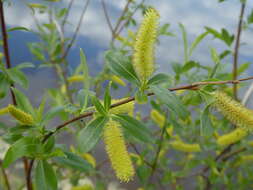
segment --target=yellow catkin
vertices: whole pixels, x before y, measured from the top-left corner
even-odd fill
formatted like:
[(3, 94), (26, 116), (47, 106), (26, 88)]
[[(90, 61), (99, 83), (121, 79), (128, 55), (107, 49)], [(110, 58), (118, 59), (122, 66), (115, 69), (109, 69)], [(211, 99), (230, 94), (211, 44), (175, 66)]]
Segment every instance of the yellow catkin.
[(137, 33), (136, 38), (134, 45), (133, 61), (133, 65), (136, 72), (141, 81), (144, 82), (151, 76), (154, 71), (154, 45), (156, 41), (157, 35), (158, 22), (159, 16), (158, 12), (154, 9), (153, 8), (149, 8), (145, 13), (144, 20), (143, 20), (139, 29)]
[(66, 86), (67, 85), (63, 84), (60, 89), (61, 91), (61, 93), (66, 94), (67, 90)]
[(117, 178), (124, 182), (127, 182), (133, 178), (135, 171), (134, 173), (134, 168), (126, 147), (124, 139), (122, 132), (120, 128), (120, 124), (118, 122), (111, 120), (110, 119), (104, 127), (104, 139), (106, 151), (109, 157), (112, 167), (114, 170), (116, 174)]
[(253, 128), (253, 119), (252, 110), (250, 110), (246, 108), (241, 104), (238, 102), (234, 100), (226, 94), (222, 92), (215, 92), (213, 93), (215, 100), (214, 105), (229, 121), (238, 127), (243, 128), (247, 130), (252, 130)]
[(84, 153), (83, 155), (82, 153), (82, 158), (86, 160), (88, 162), (95, 168), (96, 166), (96, 161), (94, 157), (92, 155), (88, 153)]
[[(110, 110), (109, 112), (113, 114), (124, 114), (126, 113), (132, 116), (133, 116), (134, 110), (134, 101), (130, 101), (132, 102), (129, 102), (125, 104), (123, 104), (119, 106), (115, 107), (111, 109)], [(121, 101), (125, 100), (125, 98), (121, 99), (116, 99), (112, 100), (112, 102), (110, 103), (114, 104)]]
[(73, 76), (72, 76), (67, 79), (68, 81), (68, 82), (72, 83), (77, 82), (83, 82), (84, 78), (84, 76), (82, 75), (75, 75)]
[(122, 86), (126, 86), (126, 83), (121, 79), (117, 76), (116, 75), (112, 75), (110, 79), (115, 83), (116, 83)]
[(237, 142), (244, 138), (247, 134), (247, 131), (246, 131), (242, 129), (238, 128), (239, 129), (236, 129), (229, 133), (218, 137), (217, 142), (217, 144), (224, 146), (225, 145), (229, 145)]
[(163, 127), (165, 121), (165, 117), (156, 110), (152, 109), (154, 110), (151, 110), (150, 116), (151, 118), (158, 126)]
[(8, 106), (8, 110), (10, 114), (10, 115), (23, 124), (32, 125), (34, 121), (32, 116), (30, 114), (26, 113), (23, 111), (19, 109), (12, 105), (10, 105)]
[(93, 190), (94, 189), (91, 185), (85, 184), (87, 185), (75, 186), (70, 189), (72, 190)]
[(7, 107), (0, 109), (0, 115), (3, 115), (8, 113), (9, 111), (8, 112), (8, 107)]
[(253, 160), (253, 155), (252, 154), (250, 155), (244, 155), (240, 156), (239, 160), (238, 160), (233, 164), (236, 168), (237, 167), (245, 163), (252, 162)]
[(200, 144), (189, 144), (185, 143), (180, 140), (175, 140), (177, 141), (174, 141), (170, 143), (172, 147), (176, 150), (178, 150), (184, 152), (200, 152), (201, 150), (200, 146), (198, 145)]
[(166, 133), (171, 137), (172, 137), (174, 129), (174, 127), (172, 126), (168, 126), (170, 127), (166, 128)]

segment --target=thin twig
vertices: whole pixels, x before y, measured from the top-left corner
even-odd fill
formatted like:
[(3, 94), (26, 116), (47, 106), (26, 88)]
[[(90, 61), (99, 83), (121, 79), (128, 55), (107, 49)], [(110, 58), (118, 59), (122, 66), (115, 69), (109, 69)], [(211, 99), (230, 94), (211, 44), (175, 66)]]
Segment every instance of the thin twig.
[(140, 6), (141, 5), (146, 1), (144, 0), (142, 0), (140, 4), (137, 6), (136, 7), (128, 17), (124, 23), (119, 27), (118, 31), (116, 31), (115, 36), (118, 36), (124, 28), (126, 25), (136, 12)]
[(87, 0), (86, 3), (83, 8), (78, 24), (74, 33), (69, 44), (68, 45), (62, 57), (61, 58), (62, 60), (65, 59), (74, 43), (79, 32), (83, 19), (89, 4), (90, 0)]
[[(238, 57), (240, 45), (240, 40), (242, 28), (243, 19), (246, 5), (246, 1), (241, 3), (241, 7), (239, 19), (237, 30), (236, 41), (234, 49), (233, 66), (233, 80), (236, 80), (237, 78), (238, 72), (237, 74), (238, 62)], [(237, 84), (234, 84), (233, 87), (234, 98), (237, 99), (238, 99), (237, 94)]]
[(166, 122), (165, 122), (162, 129), (162, 133), (161, 133), (158, 146), (157, 151), (156, 151), (154, 160), (152, 165), (151, 172), (149, 178), (147, 182), (149, 183), (151, 181), (156, 169), (158, 163), (159, 155), (161, 151), (163, 143), (165, 131), (166, 131)]
[[(5, 22), (4, 11), (3, 4), (2, 0), (0, 0), (0, 11), (1, 29), (3, 42), (3, 46), (4, 54), (6, 62), (6, 68), (9, 69), (11, 68), (11, 62), (9, 53), (8, 38), (6, 26)], [(15, 95), (13, 91), (14, 83), (11, 83), (10, 94), (11, 92), (11, 97), (13, 105), (17, 105), (17, 103)], [(28, 176), (28, 162), (27, 158), (23, 157), (23, 163), (24, 167), (25, 175)], [(5, 172), (4, 168), (2, 166), (2, 172), (3, 170), (5, 180), (7, 184), (8, 190), (10, 190), (9, 182), (8, 181), (8, 177)], [(33, 190), (28, 187), (32, 185), (27, 182), (27, 186), (28, 190)]]
[(0, 160), (0, 164), (1, 170), (3, 175), (7, 190), (11, 190), (11, 187), (9, 181), (8, 176), (3, 166), (2, 165), (2, 160)]
[(67, 11), (63, 19), (61, 27), (62, 27), (62, 31), (64, 34), (64, 27), (67, 21), (67, 19), (69, 15), (70, 10), (73, 4), (74, 0), (70, 0), (69, 5), (68, 3)]
[[(118, 28), (120, 25), (124, 17), (124, 16), (127, 12), (130, 4), (132, 0), (127, 0), (127, 2), (118, 20), (117, 21), (117, 22), (114, 28), (113, 33), (114, 34), (117, 32)], [(112, 37), (115, 38), (115, 36)]]
[(230, 153), (223, 157), (222, 161), (225, 162), (235, 156), (242, 152), (246, 151), (248, 149), (245, 147), (243, 147)]
[[(5, 22), (4, 11), (3, 4), (2, 0), (0, 0), (0, 14), (1, 24), (1, 28), (3, 43), (3, 49), (6, 62), (6, 65), (7, 69), (11, 68), (11, 64), (9, 52), (8, 38), (6, 26)], [(14, 105), (16, 105), (16, 99), (13, 91), (10, 87), (11, 97)], [(11, 87), (14, 87), (14, 85), (12, 82)]]
[(101, 2), (104, 14), (106, 19), (107, 25), (108, 25), (111, 32), (112, 36), (114, 36), (114, 31), (109, 17), (105, 2), (104, 0), (101, 0)]

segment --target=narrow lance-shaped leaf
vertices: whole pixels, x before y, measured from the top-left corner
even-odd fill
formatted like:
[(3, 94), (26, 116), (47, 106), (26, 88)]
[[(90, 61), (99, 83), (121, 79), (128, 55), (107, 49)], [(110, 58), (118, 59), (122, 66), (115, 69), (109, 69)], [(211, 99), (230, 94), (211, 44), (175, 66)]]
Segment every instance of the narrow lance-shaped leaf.
[(127, 115), (122, 114), (118, 114), (114, 116), (113, 115), (113, 119), (119, 122), (126, 131), (133, 136), (139, 140), (143, 142), (154, 142), (154, 140), (152, 137), (151, 133), (146, 126), (139, 121), (134, 118)]
[(55, 173), (52, 167), (47, 161), (43, 160), (39, 160), (37, 164), (37, 166), (35, 172), (35, 180), (36, 190), (57, 190), (57, 178)]
[(98, 117), (92, 121), (79, 132), (77, 136), (77, 141), (79, 149), (83, 152), (87, 152), (89, 151), (96, 145), (100, 138), (103, 130), (103, 127), (108, 118), (105, 117)]
[(179, 98), (174, 94), (168, 90), (164, 88), (157, 86), (151, 86), (151, 90), (155, 93), (156, 97), (172, 111), (177, 115), (183, 119), (184, 119), (188, 116), (189, 112), (188, 112), (183, 104)]

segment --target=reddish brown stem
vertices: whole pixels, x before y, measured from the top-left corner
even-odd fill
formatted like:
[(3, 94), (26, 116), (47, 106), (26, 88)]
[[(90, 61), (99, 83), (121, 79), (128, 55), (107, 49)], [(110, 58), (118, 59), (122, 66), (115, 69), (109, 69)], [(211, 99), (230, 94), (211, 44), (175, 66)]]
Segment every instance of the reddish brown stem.
[[(0, 12), (1, 28), (3, 43), (3, 49), (6, 62), (6, 68), (9, 69), (11, 68), (11, 64), (9, 52), (8, 37), (6, 26), (4, 14), (3, 2), (4, 1), (0, 0)], [(24, 156), (23, 161), (25, 173), (26, 177), (28, 174), (28, 161)], [(18, 105), (17, 104), (14, 92), (13, 92), (12, 88), (10, 88), (10, 90), (12, 102), (14, 105)], [(6, 175), (5, 177), (8, 182), (8, 176)], [(13, 87), (15, 87), (13, 83), (12, 82), (11, 87)], [(31, 184), (29, 184), (27, 183), (27, 187)], [(32, 190), (33, 189), (29, 189), (28, 187), (28, 190)], [(2, 170), (4, 170), (3, 168)]]

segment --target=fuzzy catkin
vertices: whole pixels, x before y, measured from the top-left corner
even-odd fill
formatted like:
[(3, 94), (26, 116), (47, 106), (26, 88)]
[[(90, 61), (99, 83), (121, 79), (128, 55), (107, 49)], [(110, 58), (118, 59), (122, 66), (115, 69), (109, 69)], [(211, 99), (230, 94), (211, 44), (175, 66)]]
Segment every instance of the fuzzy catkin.
[(157, 35), (158, 22), (159, 16), (158, 12), (154, 9), (153, 8), (149, 8), (146, 12), (143, 20), (139, 29), (137, 33), (136, 38), (134, 45), (133, 63), (133, 67), (134, 67), (136, 73), (142, 82), (143, 82), (147, 81), (154, 71), (154, 45), (156, 41)]
[(126, 147), (124, 139), (122, 132), (120, 128), (120, 124), (118, 122), (111, 120), (110, 119), (104, 127), (104, 139), (106, 151), (109, 157), (112, 167), (114, 170), (116, 174), (117, 178), (124, 182), (127, 182), (133, 178), (135, 172), (134, 171), (134, 167), (133, 167), (131, 159)]
[[(124, 114), (128, 113), (127, 114), (132, 116), (134, 112), (134, 103), (135, 105), (134, 101), (132, 101), (125, 104), (122, 104), (122, 105), (112, 108), (111, 108), (109, 112), (112, 114)], [(111, 103), (114, 104), (121, 101), (125, 100), (125, 98), (121, 99), (113, 99)]]
[(78, 82), (83, 82), (84, 80), (84, 76), (82, 75), (75, 75), (70, 77), (66, 80), (71, 83)]
[(188, 144), (183, 142), (183, 141), (180, 140), (176, 140), (170, 143), (170, 145), (176, 150), (178, 150), (184, 152), (200, 152), (201, 150), (201, 149), (199, 145), (200, 144)]
[(113, 75), (110, 77), (111, 81), (114, 81), (112, 82), (116, 83), (122, 86), (126, 86), (126, 84), (122, 79), (115, 75)]
[(8, 111), (10, 114), (10, 115), (23, 124), (30, 125), (32, 125), (34, 121), (32, 116), (30, 114), (26, 113), (23, 111), (17, 108), (13, 105), (10, 104), (8, 107)]
[(244, 138), (246, 135), (247, 137), (248, 132), (243, 129), (239, 128), (237, 129), (236, 129), (231, 132), (224, 135), (218, 137), (217, 141), (217, 145), (218, 144), (223, 146), (232, 144), (237, 142)]
[(9, 111), (8, 112), (8, 107), (7, 107), (0, 109), (0, 115), (3, 115), (8, 113)]
[(222, 92), (214, 92), (213, 95), (215, 99), (214, 105), (229, 121), (238, 127), (241, 128), (248, 130), (252, 130), (253, 128), (253, 117), (252, 110), (250, 110), (248, 109), (238, 102), (234, 100), (226, 94)]
[(163, 126), (165, 122), (165, 117), (156, 110), (152, 110), (150, 114), (151, 118), (158, 126), (163, 127)]

